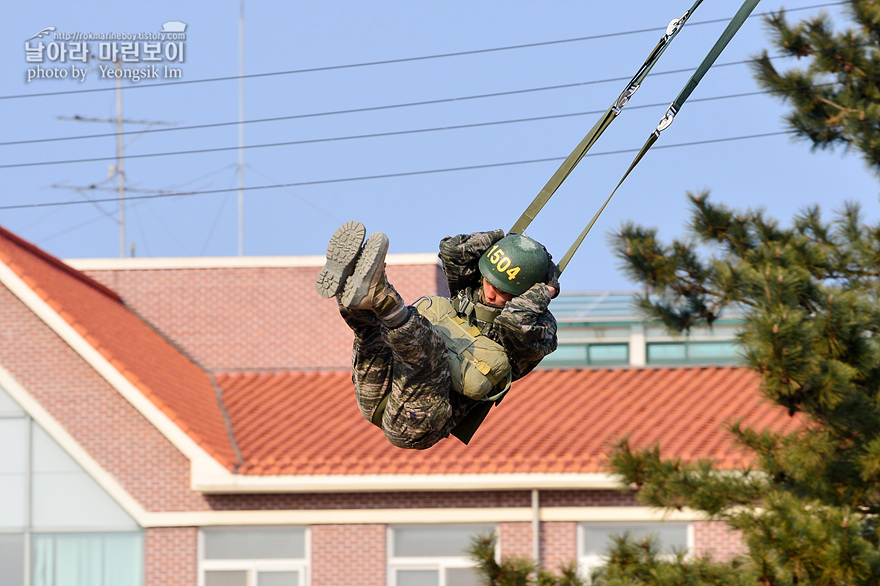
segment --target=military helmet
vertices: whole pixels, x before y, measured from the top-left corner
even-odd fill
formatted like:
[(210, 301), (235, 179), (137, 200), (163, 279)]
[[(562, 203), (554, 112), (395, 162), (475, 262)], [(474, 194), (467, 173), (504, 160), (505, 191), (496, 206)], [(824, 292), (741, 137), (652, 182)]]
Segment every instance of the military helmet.
[(481, 273), (493, 286), (501, 291), (514, 295), (519, 295), (523, 293), (536, 283), (546, 281), (549, 264), (549, 256), (542, 245), (529, 237), (518, 234), (511, 234), (492, 245), (479, 260), (479, 269)]

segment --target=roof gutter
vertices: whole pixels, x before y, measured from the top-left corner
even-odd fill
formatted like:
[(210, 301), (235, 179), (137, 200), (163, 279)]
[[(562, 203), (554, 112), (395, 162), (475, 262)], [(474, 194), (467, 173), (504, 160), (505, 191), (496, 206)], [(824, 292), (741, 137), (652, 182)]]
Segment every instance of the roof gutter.
[[(212, 269), (263, 268), (290, 268), (319, 267), (324, 265), (326, 261), (325, 256), (309, 255), (311, 256), (256, 256), (234, 257), (142, 257), (79, 259), (65, 259), (65, 263), (78, 271), (126, 270)], [(387, 265), (442, 265), (436, 253), (392, 253), (387, 255), (386, 260)]]
[(252, 476), (227, 473), (217, 475), (202, 473), (194, 473), (192, 479), (192, 489), (209, 494), (265, 493), (356, 492), (405, 491), (472, 491), (568, 489), (573, 490), (594, 489), (620, 489), (621, 485), (617, 476), (605, 473), (536, 473), (472, 474), (404, 474), (342, 475), (290, 475)]

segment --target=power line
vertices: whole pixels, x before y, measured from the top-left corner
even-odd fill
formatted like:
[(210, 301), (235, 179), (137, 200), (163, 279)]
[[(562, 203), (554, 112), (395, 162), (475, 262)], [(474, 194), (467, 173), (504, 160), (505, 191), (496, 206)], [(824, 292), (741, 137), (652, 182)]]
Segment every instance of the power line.
[[(134, 159), (225, 152), (242, 148), (246, 149), (271, 148), (374, 138), (381, 138), (444, 131), (457, 130), (560, 119), (589, 115), (601, 114), (604, 110), (589, 111), (538, 116), (503, 120), (424, 128), (319, 138), (239, 146), (231, 146), (204, 148), (178, 151), (124, 155), (124, 159)], [(4, 164), (0, 165), (0, 169), (11, 168), (18, 168), (51, 165), (89, 163), (113, 160), (117, 157), (104, 156), (88, 158)], [(692, 99), (692, 103), (715, 101), (725, 99), (735, 99), (773, 93), (769, 90), (754, 91)], [(627, 110), (654, 108), (668, 106), (668, 101), (649, 104), (628, 105)], [(819, 87), (831, 84), (820, 84), (812, 87)]]
[[(563, 39), (445, 53), (356, 63), (325, 66), (284, 71), (269, 72), (246, 75), (242, 78), (249, 79), (320, 72), (439, 59), (522, 49), (593, 40), (653, 32), (664, 31), (667, 27), (652, 27), (649, 28)], [(176, 86), (239, 80), (241, 76), (226, 76), (221, 77), (153, 84), (129, 85), (122, 89), (126, 90)], [(111, 91), (116, 88), (97, 88), (0, 96), (0, 100), (43, 97)], [(846, 0), (819, 4), (805, 7), (786, 9), (786, 12), (802, 11), (847, 4)], [(727, 17), (687, 23), (689, 27), (729, 21)], [(752, 14), (750, 18), (764, 17), (773, 14), (770, 12)]]
[[(121, 135), (135, 134), (140, 135), (167, 132), (197, 130), (226, 127), (241, 124), (251, 124), (277, 122), (347, 114), (360, 113), (474, 100), (572, 88), (631, 80), (628, 76), (559, 84), (488, 93), (382, 105), (264, 118), (241, 121), (232, 121), (141, 130), (125, 131)], [(0, 142), (0, 147), (113, 137), (118, 133), (97, 133), (99, 134), (19, 140)], [(653, 72), (648, 77), (671, 75), (691, 72), (694, 68), (682, 68), (672, 70)], [(715, 64), (712, 68), (718, 68), (741, 65), (751, 63), (753, 60), (741, 60)], [(787, 57), (787, 55), (775, 55), (768, 58), (774, 60)], [(757, 93), (771, 93), (768, 89)], [(629, 105), (627, 109), (635, 109), (638, 107)], [(754, 94), (736, 94), (731, 97)], [(713, 99), (721, 99), (728, 96), (720, 96)], [(813, 87), (833, 84), (821, 84)]]
[[(242, 123), (247, 124), (277, 122), (319, 117), (395, 109), (399, 108), (432, 105), (529, 93), (565, 89), (616, 82), (629, 81), (629, 76), (545, 86), (448, 98), (440, 98), (429, 100), (320, 112), (247, 120)], [(117, 133), (101, 133), (98, 134), (37, 139), (28, 139), (0, 142), (0, 146), (16, 146), (32, 144), (58, 142), (99, 138), (115, 137)], [(126, 131), (121, 134), (147, 134), (174, 131), (197, 130), (232, 126), (240, 123), (236, 121), (229, 121), (187, 126), (179, 126), (164, 128), (156, 128), (139, 131)], [(654, 72), (649, 77), (687, 73), (692, 72), (693, 68), (683, 68), (672, 70)], [(749, 59), (731, 62), (716, 64), (712, 68), (717, 68), (748, 64)], [(627, 109), (636, 109), (633, 105)], [(770, 59), (780, 58), (775, 56)]]
[[(253, 145), (217, 147), (165, 152), (123, 155), (123, 159), (132, 159), (226, 152), (242, 148), (246, 149), (271, 148), (321, 143), (408, 135), (432, 132), (467, 129), (530, 122), (543, 121), (598, 114), (605, 112), (602, 110), (549, 115), (494, 121), (436, 127), (342, 136), (258, 144)], [(16, 163), (0, 165), (0, 169), (66, 164), (88, 163), (115, 160), (115, 156), (22, 163)], [(759, 95), (767, 92), (758, 91), (738, 94), (695, 99), (691, 102), (702, 102)], [(667, 106), (668, 102), (633, 106), (628, 106), (630, 110)]]
[[(331, 184), (338, 183), (395, 178), (452, 172), (456, 172), (560, 161), (566, 157), (551, 157), (545, 158), (435, 169), (421, 170), (364, 176), (347, 177), (279, 184), (244, 187), (244, 191), (257, 191)], [(771, 132), (712, 139), (665, 145), (656, 145), (653, 149), (664, 149), (681, 148), (794, 134), (794, 131), (777, 131)], [(75, 200), (26, 204), (0, 205), (0, 211), (35, 208), (66, 206), (116, 201), (115, 197), (105, 199), (92, 199), (87, 202)], [(228, 193), (239, 188), (222, 189), (153, 194), (128, 197), (130, 201)], [(588, 153), (585, 157), (591, 157), (626, 154), (631, 154), (639, 151), (639, 149), (623, 149), (596, 153)]]
[[(625, 81), (629, 81), (631, 77), (627, 76), (547, 86), (463, 96), (377, 106), (371, 106), (340, 110), (282, 116), (244, 121), (245, 124), (276, 122), (318, 117), (395, 109), (399, 108), (439, 104), (546, 91)], [(68, 137), (58, 137), (39, 139), (28, 139), (4, 142), (0, 142), (0, 146), (11, 146), (40, 143), (99, 138), (116, 137), (116, 132)], [(192, 130), (223, 127), (237, 125), (237, 121), (231, 121), (188, 126), (163, 128), (124, 132), (123, 134), (147, 134), (172, 131)], [(693, 67), (652, 73), (649, 77), (686, 73), (691, 73)], [(751, 62), (746, 60), (717, 64), (712, 67), (718, 68), (745, 64)]]

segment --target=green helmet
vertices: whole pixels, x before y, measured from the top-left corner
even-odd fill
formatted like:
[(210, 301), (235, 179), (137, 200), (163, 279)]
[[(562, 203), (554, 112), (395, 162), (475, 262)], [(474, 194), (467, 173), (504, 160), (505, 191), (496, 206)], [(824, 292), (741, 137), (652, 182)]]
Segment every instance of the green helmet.
[(518, 234), (511, 234), (492, 245), (479, 260), (479, 268), (481, 273), (493, 286), (501, 291), (514, 295), (519, 295), (523, 293), (536, 283), (546, 281), (549, 264), (549, 256), (542, 245), (529, 237)]

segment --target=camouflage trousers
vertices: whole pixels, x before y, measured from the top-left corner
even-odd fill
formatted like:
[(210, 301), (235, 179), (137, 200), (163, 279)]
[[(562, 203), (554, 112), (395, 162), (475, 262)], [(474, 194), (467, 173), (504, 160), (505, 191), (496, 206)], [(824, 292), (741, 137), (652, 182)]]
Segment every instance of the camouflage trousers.
[(372, 421), (380, 402), (389, 395), (380, 426), (389, 442), (401, 448), (424, 449), (432, 446), (450, 434), (451, 426), (461, 408), (451, 388), (446, 345), (443, 339), (434, 329), (431, 323), (413, 308), (409, 306), (410, 317), (404, 325), (390, 330), (381, 325), (370, 310), (350, 310), (339, 305), (340, 313), (354, 333), (352, 378), (360, 411), (366, 419)]

